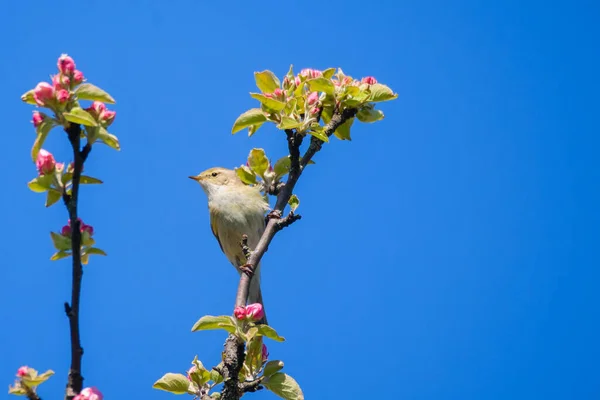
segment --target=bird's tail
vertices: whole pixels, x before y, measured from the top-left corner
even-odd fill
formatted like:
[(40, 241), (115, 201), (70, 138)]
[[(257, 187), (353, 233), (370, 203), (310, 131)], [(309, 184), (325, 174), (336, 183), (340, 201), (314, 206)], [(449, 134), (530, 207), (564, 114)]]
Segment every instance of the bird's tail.
[(260, 263), (259, 263), (250, 282), (247, 302), (248, 304), (259, 303), (263, 306), (263, 310), (265, 314), (264, 318), (258, 323), (267, 324), (266, 309), (263, 301), (260, 283)]

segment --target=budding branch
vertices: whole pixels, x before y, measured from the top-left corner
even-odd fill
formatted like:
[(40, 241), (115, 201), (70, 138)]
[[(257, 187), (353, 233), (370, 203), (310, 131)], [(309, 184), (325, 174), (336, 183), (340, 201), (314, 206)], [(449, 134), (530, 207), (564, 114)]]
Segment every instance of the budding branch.
[(81, 366), (83, 351), (80, 341), (79, 318), (79, 310), (82, 278), (83, 272), (81, 261), (81, 236), (80, 223), (78, 219), (78, 196), (81, 174), (84, 163), (92, 147), (89, 142), (80, 150), (81, 125), (72, 123), (65, 129), (73, 150), (74, 166), (72, 181), (71, 193), (63, 192), (63, 201), (68, 211), (70, 220), (72, 248), (72, 284), (71, 303), (65, 303), (65, 310), (69, 320), (71, 348), (71, 361), (66, 390), (65, 399), (71, 400), (83, 389), (83, 378), (81, 374)]
[[(304, 136), (289, 128), (286, 132), (291, 163), (287, 182), (279, 191), (274, 209), (268, 216), (266, 227), (255, 249), (247, 249), (251, 256), (247, 258), (246, 266), (252, 271), (260, 261), (277, 232), (301, 218), (292, 212), (284, 218), (283, 213), (287, 204), (293, 193), (294, 188), (305, 167), (322, 147), (323, 141), (313, 136), (309, 146), (302, 158), (300, 158), (300, 148)], [(224, 368), (223, 367), (224, 388), (222, 394), (222, 400), (238, 400), (247, 389), (247, 383), (238, 383), (238, 377), (244, 361), (244, 343), (233, 335), (229, 335), (225, 343)], [(339, 126), (355, 116), (358, 110), (352, 109), (336, 110), (329, 123), (325, 125), (324, 132), (329, 138)], [(241, 274), (237, 292), (235, 305), (242, 307), (246, 305), (251, 277), (247, 274)], [(260, 385), (258, 381), (252, 388), (256, 391)]]

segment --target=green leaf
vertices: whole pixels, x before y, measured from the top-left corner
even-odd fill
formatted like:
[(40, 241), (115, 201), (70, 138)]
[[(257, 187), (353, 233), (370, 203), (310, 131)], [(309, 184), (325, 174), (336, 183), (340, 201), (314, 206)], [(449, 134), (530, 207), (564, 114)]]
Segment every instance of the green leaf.
[[(260, 108), (253, 108), (241, 114), (236, 120), (232, 128), (232, 135), (247, 127), (254, 126), (260, 124), (259, 126), (267, 120), (266, 116)], [(253, 134), (258, 128), (258, 126), (254, 131), (248, 134)]]
[(87, 265), (89, 262), (89, 255), (85, 253), (82, 253), (81, 256), (81, 262), (83, 265)]
[(276, 75), (272, 71), (267, 70), (260, 72), (255, 72), (254, 74), (257, 87), (264, 93), (272, 93), (276, 89), (280, 88), (280, 82)]
[(369, 102), (379, 102), (392, 100), (397, 98), (399, 94), (395, 94), (388, 86), (381, 84), (377, 83), (377, 84), (370, 85), (370, 91)]
[(93, 255), (92, 254), (96, 255), (100, 255), (105, 256), (107, 255), (105, 251), (99, 248), (92, 247), (88, 247), (90, 248), (85, 249), (85, 253), (89, 255)]
[(66, 120), (73, 123), (86, 125), (87, 126), (98, 126), (97, 121), (88, 112), (83, 109), (79, 107), (74, 107), (68, 112), (64, 112), (63, 115)]
[(244, 165), (234, 169), (237, 175), (242, 181), (244, 183), (249, 185), (252, 184), (257, 184), (256, 176), (252, 170), (248, 167)]
[(284, 399), (289, 400), (304, 400), (304, 395), (297, 382), (293, 378), (286, 374), (279, 372), (266, 379), (263, 383), (264, 386), (275, 394)]
[(312, 79), (308, 80), (307, 82), (311, 91), (317, 91), (324, 92), (332, 96), (335, 92), (335, 88), (331, 80), (324, 77), (319, 77)]
[(211, 377), (210, 373), (203, 365), (198, 359), (196, 355), (192, 363), (197, 369), (191, 373), (190, 376), (193, 382), (195, 382), (201, 388), (205, 383), (209, 381)]
[(171, 373), (167, 373), (153, 384), (153, 388), (169, 392), (175, 394), (186, 394), (190, 383), (187, 378), (187, 377), (182, 374)]
[(265, 364), (263, 372), (263, 376), (268, 377), (279, 371), (284, 367), (284, 363), (282, 361), (278, 360), (272, 360), (270, 361), (269, 361)]
[(255, 93), (250, 93), (250, 96), (255, 99), (259, 100), (263, 105), (269, 109), (276, 111), (280, 111), (284, 109), (286, 104), (286, 103), (280, 101), (272, 98), (267, 97), (261, 94)]
[[(291, 160), (289, 155), (288, 155), (278, 159), (273, 168), (275, 173), (278, 178), (283, 176), (288, 173), (291, 166)], [(311, 160), (308, 163), (308, 165), (313, 164), (315, 164), (315, 162)], [(300, 161), (302, 160), (300, 157)]]
[(37, 135), (32, 148), (31, 152), (32, 160), (35, 162), (37, 158), (38, 154), (44, 143), (48, 135), (51, 130), (56, 124), (54, 120), (44, 115), (44, 120), (36, 129)]
[(293, 118), (287, 116), (283, 116), (281, 120), (280, 124), (277, 125), (277, 128), (281, 130), (289, 129), (293, 129), (298, 127), (302, 125), (304, 123), (301, 121), (297, 121)]
[(104, 182), (100, 180), (99, 179), (88, 176), (82, 175), (80, 177), (80, 183), (83, 184), (101, 184)]
[(288, 202), (288, 203), (290, 206), (292, 212), (296, 210), (300, 203), (298, 198), (294, 193), (290, 198)]
[(356, 117), (359, 121), (367, 123), (371, 123), (379, 121), (383, 119), (384, 118), (384, 114), (382, 111), (373, 109), (368, 107), (364, 107), (357, 113)]
[(347, 140), (351, 141), (350, 133), (350, 129), (354, 121), (354, 118), (351, 118), (337, 128), (334, 134), (338, 139), (343, 140)]
[(322, 70), (323, 77), (327, 79), (331, 79), (334, 76), (336, 68), (329, 68), (323, 71)]
[(28, 104), (37, 105), (37, 104), (34, 99), (34, 89), (28, 91), (21, 96), (21, 100), (26, 103)]
[(332, 105), (324, 105), (321, 112), (321, 117), (322, 121), (327, 125), (330, 121), (334, 112), (334, 106)]
[(251, 373), (251, 375), (259, 371), (262, 365), (262, 346), (263, 342), (261, 337), (255, 337), (247, 343), (246, 350), (246, 356), (244, 360), (244, 364)]
[(259, 123), (252, 125), (248, 127), (248, 137), (250, 137), (256, 133), (256, 131), (263, 125), (262, 121), (261, 123)]
[(75, 93), (80, 101), (81, 100), (99, 101), (111, 104), (115, 104), (115, 100), (108, 93), (96, 86), (89, 83), (82, 83), (76, 88)]
[(118, 151), (120, 150), (120, 144), (118, 138), (114, 135), (110, 134), (105, 128), (101, 127), (99, 128), (97, 135), (96, 140), (101, 141), (101, 142)]
[(262, 324), (255, 326), (258, 330), (258, 334), (279, 342), (281, 342), (285, 341), (285, 338), (278, 335), (276, 331), (271, 327), (267, 325), (263, 324)]
[(250, 167), (256, 174), (264, 179), (264, 175), (269, 167), (269, 161), (266, 156), (265, 151), (261, 148), (253, 148), (250, 152), (247, 160)]
[(28, 187), (33, 191), (39, 193), (44, 192), (50, 190), (53, 178), (53, 175), (42, 175), (33, 179), (28, 183)]
[(21, 395), (25, 396), (27, 393), (24, 388), (17, 383), (16, 382), (14, 386), (9, 385), (9, 389), (8, 394)]
[(45, 207), (49, 207), (51, 206), (57, 202), (62, 198), (62, 194), (55, 190), (48, 190), (47, 195), (45, 206)]
[(66, 237), (54, 232), (50, 232), (54, 247), (58, 250), (71, 250), (71, 239), (68, 237)]
[(58, 260), (71, 256), (71, 253), (63, 250), (62, 250), (55, 253), (51, 256), (50, 260), (54, 261)]
[(324, 142), (329, 142), (329, 138), (328, 137), (324, 132), (322, 128), (323, 127), (319, 127), (322, 129), (316, 128), (310, 128), (312, 129), (308, 131), (309, 134), (323, 141)]
[(30, 387), (34, 387), (37, 386), (46, 381), (52, 376), (54, 375), (54, 371), (50, 370), (47, 370), (47, 371), (41, 374), (34, 373), (29, 376), (26, 376), (22, 377), (24, 383)]
[(212, 316), (208, 315), (204, 316), (197, 321), (192, 328), (192, 332), (202, 330), (206, 330), (223, 329), (230, 333), (234, 333), (236, 329), (235, 323), (230, 316)]

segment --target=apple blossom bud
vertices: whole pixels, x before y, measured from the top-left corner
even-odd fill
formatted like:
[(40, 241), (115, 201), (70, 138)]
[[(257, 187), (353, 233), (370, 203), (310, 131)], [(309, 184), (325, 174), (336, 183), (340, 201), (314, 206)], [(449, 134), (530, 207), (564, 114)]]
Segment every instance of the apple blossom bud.
[(60, 103), (64, 103), (68, 100), (70, 96), (69, 91), (68, 91), (64, 89), (61, 89), (56, 92), (56, 97), (59, 102)]
[(187, 379), (190, 381), (192, 381), (191, 376), (195, 371), (196, 373), (197, 368), (194, 364), (187, 372)]
[(49, 83), (45, 82), (41, 82), (35, 87), (33, 96), (36, 103), (40, 106), (46, 105), (48, 101), (52, 100), (54, 97), (54, 88)]
[(295, 77), (294, 81), (296, 86), (296, 87), (300, 86), (301, 82), (301, 79), (299, 77)]
[(63, 88), (69, 88), (70, 82), (70, 81), (69, 77), (59, 74), (52, 76), (52, 80), (53, 84), (55, 90), (59, 90)]
[(371, 85), (377, 83), (377, 81), (374, 77), (370, 76), (362, 78), (361, 82), (364, 83)]
[(273, 94), (271, 93), (264, 93), (263, 95), (268, 98), (273, 98)]
[(49, 152), (43, 149), (41, 149), (38, 154), (36, 161), (36, 166), (38, 170), (40, 175), (44, 175), (52, 173), (54, 171), (56, 163), (53, 155)]
[(234, 309), (234, 315), (238, 320), (242, 320), (245, 319), (246, 315), (246, 309), (243, 307), (239, 307), (239, 306)]
[(82, 71), (78, 70), (75, 70), (73, 74), (73, 82), (76, 86), (77, 85), (83, 82), (84, 78), (85, 79), (83, 74)]
[(111, 124), (114, 120), (116, 115), (116, 112), (114, 111), (105, 110), (102, 114), (101, 112), (100, 118), (107, 126)]
[(72, 75), (76, 69), (75, 66), (74, 60), (69, 56), (65, 54), (62, 54), (59, 58), (57, 64), (57, 66), (59, 70), (62, 74), (68, 75)]
[(68, 225), (66, 225), (62, 227), (61, 231), (61, 235), (66, 237), (70, 237), (71, 235), (71, 227)]
[(307, 68), (302, 70), (301, 69), (300, 75), (308, 78), (311, 79), (317, 78), (322, 76), (322, 72), (318, 70)]
[(43, 122), (44, 118), (44, 115), (37, 111), (36, 110), (33, 114), (32, 122), (35, 128), (36, 126), (36, 128)]
[(264, 343), (262, 346), (262, 361), (264, 362), (268, 360), (269, 353), (268, 352), (267, 346)]
[(259, 303), (254, 303), (247, 306), (246, 307), (246, 313), (247, 317), (255, 321), (257, 321), (263, 318), (264, 316), (264, 311), (262, 305)]
[(87, 387), (89, 388), (84, 388), (78, 395), (73, 398), (73, 400), (103, 400), (103, 396), (101, 392), (95, 387)]
[(88, 233), (90, 237), (93, 236), (94, 230), (94, 228), (90, 225), (86, 225), (88, 224), (81, 223), (80, 226), (81, 233), (86, 232)]
[(316, 115), (320, 110), (321, 109), (317, 107), (313, 107), (310, 111), (310, 112), (312, 115)]
[(28, 367), (26, 366), (21, 366), (17, 371), (17, 376), (20, 377), (26, 376), (28, 373)]
[(273, 94), (277, 97), (278, 97), (282, 96), (283, 92), (281, 89), (278, 88), (274, 90)]
[(319, 96), (318, 92), (311, 92), (307, 98), (307, 101), (309, 105), (313, 105), (314, 104), (319, 100)]
[(98, 101), (94, 101), (91, 106), (96, 112), (99, 115), (104, 111), (106, 110), (106, 105), (102, 102)]

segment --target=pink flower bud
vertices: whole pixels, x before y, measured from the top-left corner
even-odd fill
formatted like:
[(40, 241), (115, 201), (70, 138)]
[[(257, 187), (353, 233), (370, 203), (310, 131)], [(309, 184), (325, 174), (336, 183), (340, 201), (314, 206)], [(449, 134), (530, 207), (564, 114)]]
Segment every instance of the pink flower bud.
[(38, 154), (36, 161), (36, 166), (38, 170), (40, 175), (44, 175), (52, 173), (54, 171), (56, 163), (53, 155), (49, 152), (43, 149), (41, 149)]
[(54, 98), (54, 88), (49, 83), (45, 82), (41, 82), (34, 88), (34, 99), (39, 106), (43, 106), (47, 104), (47, 102)]
[(60, 104), (61, 103), (65, 103), (69, 99), (70, 95), (69, 91), (68, 91), (64, 89), (61, 89), (56, 92), (56, 97)]
[(234, 315), (238, 320), (242, 320), (246, 318), (246, 309), (243, 307), (236, 307), (234, 310)]
[(69, 88), (70, 82), (70, 81), (69, 77), (59, 74), (52, 76), (52, 80), (53, 84), (55, 90), (59, 90), (63, 88)]
[(264, 362), (268, 360), (269, 353), (268, 352), (267, 346), (264, 343), (262, 346), (262, 361)]
[(364, 83), (371, 85), (377, 83), (377, 81), (374, 77), (370, 76), (362, 78), (361, 82)]
[(85, 79), (83, 74), (82, 71), (78, 70), (75, 70), (73, 74), (73, 82), (76, 86), (77, 85), (83, 82), (84, 78)]
[(82, 233), (85, 232), (87, 232), (91, 238), (92, 235), (93, 237), (94, 229), (91, 225), (87, 225), (83, 223), (80, 224), (80, 229)]
[(317, 78), (322, 76), (322, 72), (318, 70), (307, 68), (302, 70), (301, 69), (300, 75), (308, 78), (311, 79)]
[(28, 367), (26, 366), (21, 366), (17, 371), (17, 376), (20, 377), (26, 376), (28, 373)]
[(273, 94), (277, 97), (278, 97), (282, 96), (283, 92), (281, 89), (278, 88), (274, 90)]
[(319, 100), (319, 96), (318, 92), (311, 92), (307, 98), (307, 101), (309, 105), (313, 105), (314, 104)]
[(98, 101), (94, 101), (91, 106), (97, 113), (99, 115), (106, 110), (106, 105), (102, 102)]
[(78, 395), (73, 398), (73, 400), (103, 400), (103, 396), (101, 392), (95, 387), (87, 387), (89, 388), (84, 388)]
[(296, 86), (296, 87), (300, 86), (301, 82), (301, 79), (299, 77), (295, 77), (294, 81)]
[(312, 115), (316, 115), (320, 110), (321, 109), (317, 107), (313, 107), (310, 111), (310, 112)]
[(71, 227), (68, 225), (66, 225), (62, 227), (61, 231), (61, 235), (66, 237), (70, 237), (71, 235)]
[(196, 372), (197, 368), (195, 365), (191, 367), (187, 372), (187, 378), (190, 382), (192, 380), (191, 378), (191, 374), (195, 372)]
[(257, 321), (263, 318), (264, 316), (264, 311), (262, 305), (259, 303), (255, 303), (247, 306), (246, 307), (246, 313), (247, 317), (255, 321)]
[(107, 126), (111, 124), (114, 120), (116, 115), (116, 112), (115, 111), (111, 111), (107, 110), (102, 113), (101, 112), (100, 118)]
[(36, 128), (43, 122), (44, 118), (44, 117), (40, 112), (36, 111), (33, 114), (32, 122), (35, 128), (36, 126)]
[(268, 98), (273, 98), (273, 94), (271, 93), (264, 93), (263, 95)]
[(59, 58), (57, 64), (57, 66), (59, 70), (62, 74), (68, 75), (72, 75), (74, 72), (76, 68), (74, 60), (69, 56), (65, 54), (62, 54)]

